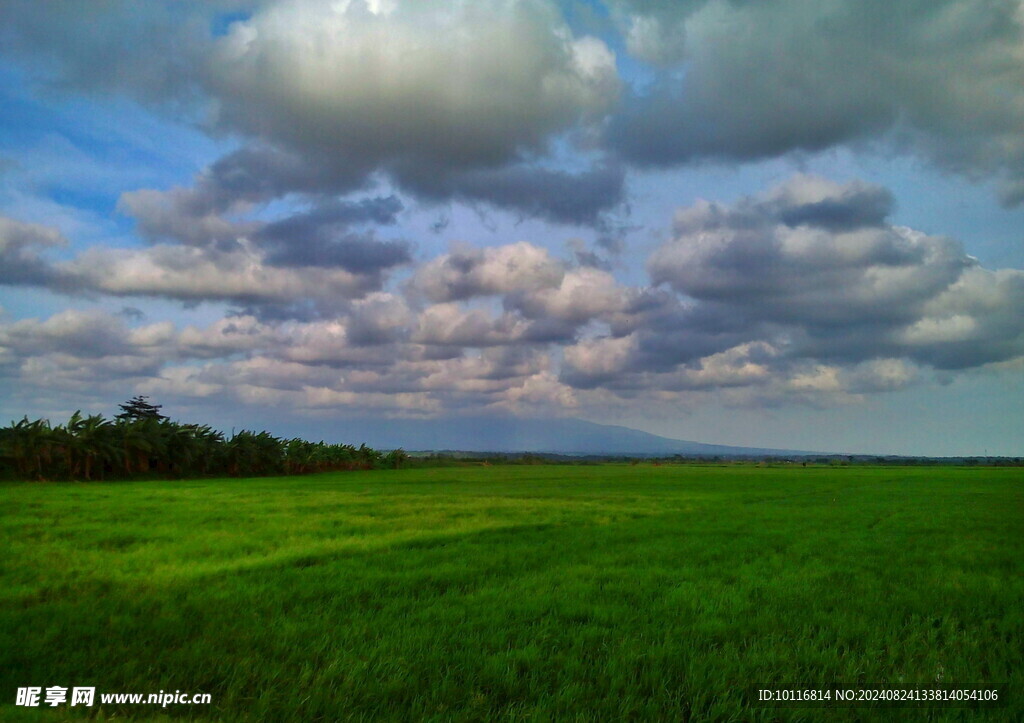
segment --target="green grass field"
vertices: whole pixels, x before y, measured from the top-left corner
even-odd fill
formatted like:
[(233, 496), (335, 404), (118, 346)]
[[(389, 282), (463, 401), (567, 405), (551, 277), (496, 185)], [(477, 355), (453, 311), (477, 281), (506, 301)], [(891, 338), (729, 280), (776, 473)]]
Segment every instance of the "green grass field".
[[(419, 469), (264, 479), (102, 483), (21, 483), (0, 485), (0, 720), (61, 720), (75, 713), (100, 718), (188, 717), (215, 720), (614, 720), (1024, 719), (1024, 482), (1021, 469), (701, 466), (606, 465)], [(998, 706), (878, 709), (759, 707), (754, 691), (758, 689), (959, 688), (999, 690)], [(99, 692), (210, 692), (212, 705), (15, 708), (16, 687), (95, 686)]]

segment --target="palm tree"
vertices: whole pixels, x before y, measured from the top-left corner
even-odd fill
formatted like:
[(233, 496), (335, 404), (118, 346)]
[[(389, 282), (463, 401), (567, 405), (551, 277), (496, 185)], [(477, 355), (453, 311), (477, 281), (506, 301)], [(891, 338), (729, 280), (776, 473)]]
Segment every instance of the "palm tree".
[(381, 459), (382, 455), (380, 452), (369, 447), (363, 443), (356, 452), (356, 459), (361, 469), (372, 469)]
[(193, 454), (193, 469), (200, 474), (206, 474), (220, 469), (222, 464), (225, 441), (222, 433), (213, 429), (207, 425), (185, 425), (192, 437), (194, 447)]
[(316, 445), (300, 438), (294, 438), (284, 442), (284, 470), (286, 474), (300, 474), (308, 472), (312, 469)]
[(32, 477), (43, 480), (44, 473), (51, 467), (53, 453), (56, 447), (56, 439), (48, 421), (42, 419), (31, 421), (26, 417), (4, 429), (4, 441), (5, 455), (12, 459), (18, 475), (24, 478)]
[(383, 461), (386, 467), (396, 469), (398, 469), (404, 465), (408, 460), (408, 455), (403, 449), (399, 448), (389, 452), (384, 456)]
[(191, 471), (198, 454), (198, 445), (192, 431), (188, 426), (167, 422), (161, 422), (166, 448), (167, 459), (166, 464), (167, 471), (176, 476), (182, 476)]
[(126, 429), (127, 435), (131, 435), (134, 458), (135, 474), (147, 473), (155, 466), (159, 468), (165, 466), (167, 449), (165, 430), (160, 421), (154, 418), (142, 418), (126, 424), (132, 429)]
[(120, 443), (122, 452), (121, 457), (123, 473), (130, 477), (137, 472), (142, 470), (144, 464), (148, 469), (148, 456), (153, 450), (152, 442), (143, 425), (136, 421), (118, 420), (116, 424), (117, 436)]
[(113, 425), (101, 415), (91, 415), (83, 418), (80, 411), (75, 411), (67, 425), (61, 439), (66, 446), (66, 457), (69, 463), (69, 473), (74, 477), (80, 476), (86, 480), (91, 480), (93, 471), (98, 470), (102, 478), (107, 467), (112, 469), (121, 452), (115, 441)]

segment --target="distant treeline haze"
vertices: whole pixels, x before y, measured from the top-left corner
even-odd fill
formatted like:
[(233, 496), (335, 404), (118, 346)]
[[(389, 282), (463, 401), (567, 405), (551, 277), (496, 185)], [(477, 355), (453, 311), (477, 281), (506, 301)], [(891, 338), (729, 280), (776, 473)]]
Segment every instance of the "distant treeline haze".
[(263, 431), (242, 430), (229, 438), (209, 426), (175, 422), (160, 413), (161, 406), (149, 403), (146, 397), (138, 396), (121, 405), (122, 412), (111, 421), (100, 415), (84, 416), (77, 411), (65, 425), (52, 426), (46, 419), (31, 421), (26, 417), (0, 429), (0, 477), (43, 480), (96, 480), (144, 477), (251, 476), (306, 473), (326, 471), (400, 467), (408, 459), (401, 448), (386, 453), (361, 445), (314, 443), (300, 438), (282, 439)]

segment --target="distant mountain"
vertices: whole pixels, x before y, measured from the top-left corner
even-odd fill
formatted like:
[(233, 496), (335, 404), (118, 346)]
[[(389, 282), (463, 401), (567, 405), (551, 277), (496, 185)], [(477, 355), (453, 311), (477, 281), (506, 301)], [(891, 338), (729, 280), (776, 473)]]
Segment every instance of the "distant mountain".
[(409, 451), (452, 451), (511, 453), (518, 452), (551, 453), (570, 455), (651, 456), (691, 455), (696, 456), (754, 456), (815, 454), (811, 452), (709, 444), (668, 438), (621, 426), (604, 425), (577, 419), (472, 418), (453, 418), (442, 420), (362, 420), (358, 422), (332, 423), (330, 428), (322, 427), (306, 436), (313, 438), (325, 437), (329, 441), (364, 442), (371, 447), (385, 449), (401, 447)]

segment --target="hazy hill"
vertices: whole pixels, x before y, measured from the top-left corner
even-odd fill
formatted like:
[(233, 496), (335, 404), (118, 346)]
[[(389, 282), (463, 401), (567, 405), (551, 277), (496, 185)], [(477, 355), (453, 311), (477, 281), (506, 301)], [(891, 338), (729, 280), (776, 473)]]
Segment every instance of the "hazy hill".
[(625, 427), (598, 424), (577, 419), (467, 418), (443, 420), (364, 420), (331, 425), (331, 441), (363, 441), (371, 447), (385, 449), (401, 447), (407, 450), (454, 450), (480, 452), (542, 452), (576, 455), (624, 455), (645, 456), (696, 455), (720, 455), (725, 456), (809, 454), (801, 451), (743, 447), (703, 443), (668, 438)]

